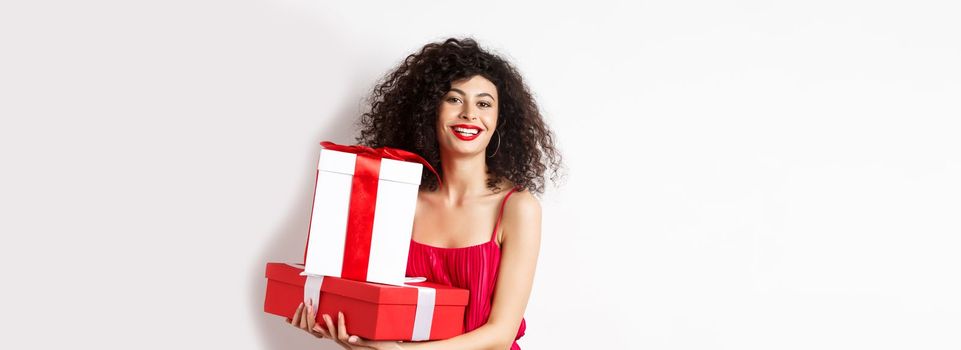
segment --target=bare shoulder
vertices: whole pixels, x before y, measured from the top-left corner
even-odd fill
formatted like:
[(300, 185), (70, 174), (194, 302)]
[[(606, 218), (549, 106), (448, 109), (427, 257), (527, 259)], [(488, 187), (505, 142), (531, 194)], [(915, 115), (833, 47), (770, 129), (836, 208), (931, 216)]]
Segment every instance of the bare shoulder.
[(502, 244), (506, 241), (519, 243), (520, 245), (511, 245), (517, 247), (526, 247), (536, 250), (539, 243), (541, 232), (541, 207), (538, 199), (527, 190), (514, 192), (504, 206), (504, 211), (502, 220), (503, 230), (500, 232), (498, 241)]
[(525, 190), (526, 191), (518, 191), (512, 194), (510, 198), (505, 205), (504, 212), (505, 220), (512, 219), (530, 220), (531, 219), (539, 219), (541, 215), (541, 208), (539, 200), (530, 192)]

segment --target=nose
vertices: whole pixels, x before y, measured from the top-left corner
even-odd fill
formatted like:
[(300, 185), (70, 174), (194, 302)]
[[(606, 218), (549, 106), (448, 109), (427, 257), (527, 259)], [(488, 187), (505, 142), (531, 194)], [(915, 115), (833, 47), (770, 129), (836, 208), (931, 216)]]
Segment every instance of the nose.
[(473, 109), (469, 106), (465, 106), (461, 113), (460, 118), (466, 120), (472, 120), (477, 119), (476, 115), (476, 111), (472, 110)]

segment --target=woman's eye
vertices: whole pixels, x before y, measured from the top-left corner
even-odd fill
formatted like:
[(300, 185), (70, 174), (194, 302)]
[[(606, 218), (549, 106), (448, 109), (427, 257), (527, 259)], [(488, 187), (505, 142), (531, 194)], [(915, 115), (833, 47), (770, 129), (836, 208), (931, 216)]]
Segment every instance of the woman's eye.
[(458, 98), (454, 97), (448, 97), (446, 101), (452, 103), (456, 103), (460, 101)]
[(480, 102), (478, 105), (484, 108), (492, 107), (491, 106), (491, 104), (486, 102)]

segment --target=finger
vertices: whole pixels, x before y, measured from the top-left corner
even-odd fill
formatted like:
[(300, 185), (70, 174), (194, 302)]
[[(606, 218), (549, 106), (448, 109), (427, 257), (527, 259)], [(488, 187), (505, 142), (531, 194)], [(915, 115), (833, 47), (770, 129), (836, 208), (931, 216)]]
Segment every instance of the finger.
[(328, 335), (330, 335), (330, 338), (340, 343), (340, 340), (335, 336), (336, 334), (336, 329), (330, 316), (324, 313), (323, 317), (326, 324), (327, 328)]
[(293, 315), (291, 324), (295, 326), (295, 327), (299, 327), (299, 322), (301, 318), (301, 315), (304, 305), (305, 304), (301, 303), (296, 310), (294, 316)]
[(317, 322), (314, 324), (314, 328), (310, 328), (313, 329), (315, 333), (316, 332), (323, 336), (325, 338), (334, 338), (330, 336), (330, 332), (327, 331), (327, 327), (324, 327), (323, 323)]
[(325, 338), (332, 338), (327, 330), (322, 324), (318, 323), (316, 323), (312, 330), (317, 333), (320, 337)]
[(316, 323), (316, 316), (317, 310), (314, 309), (313, 306), (312, 300), (308, 300), (308, 307), (307, 326), (307, 330), (310, 331), (313, 329)]
[(308, 310), (307, 315), (307, 321), (305, 330), (311, 334), (318, 338), (325, 338), (324, 334), (316, 331), (317, 328), (321, 328), (317, 323), (316, 318), (318, 310), (314, 309), (313, 305), (312, 300), (309, 300), (307, 306)]
[(300, 328), (309, 332), (309, 328), (307, 327), (308, 321), (308, 314), (311, 307), (308, 303), (305, 307), (301, 314), (301, 318), (299, 326)]
[(352, 335), (348, 337), (348, 342), (349, 344), (357, 346), (370, 347), (367, 341), (366, 341), (355, 335)]
[(344, 316), (342, 312), (338, 312), (338, 327), (337, 331), (338, 333), (337, 335), (339, 339), (346, 343), (348, 342), (349, 338), (348, 334), (347, 333), (345, 323)]

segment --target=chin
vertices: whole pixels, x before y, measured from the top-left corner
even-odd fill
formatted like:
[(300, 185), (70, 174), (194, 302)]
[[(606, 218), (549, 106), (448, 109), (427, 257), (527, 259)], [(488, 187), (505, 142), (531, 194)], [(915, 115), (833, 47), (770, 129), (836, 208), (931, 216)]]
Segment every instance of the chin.
[(474, 147), (466, 148), (468, 147), (458, 147), (454, 146), (446, 150), (452, 155), (465, 156), (474, 156), (478, 154), (483, 154), (485, 150), (484, 148), (478, 149)]

